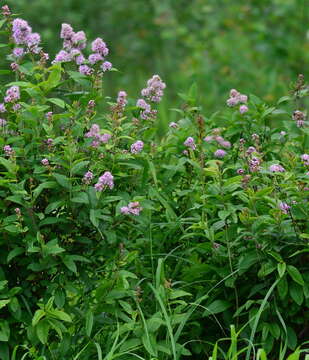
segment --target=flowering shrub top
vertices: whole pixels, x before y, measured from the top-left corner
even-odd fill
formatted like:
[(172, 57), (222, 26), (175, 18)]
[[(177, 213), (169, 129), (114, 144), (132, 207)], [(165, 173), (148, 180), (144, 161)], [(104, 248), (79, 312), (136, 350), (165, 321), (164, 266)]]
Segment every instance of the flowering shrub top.
[[(60, 35), (64, 46), (51, 64), (40, 46), (40, 38), (23, 19), (12, 19), (8, 9), (3, 9), (4, 22), (12, 51), (8, 56), (16, 80), (4, 85), (2, 93), (0, 132), (0, 223), (1, 235), (0, 304), (5, 310), (0, 319), (0, 339), (7, 353), (21, 343), (37, 352), (47, 343), (50, 358), (69, 358), (92, 337), (108, 354), (113, 348), (113, 337), (107, 334), (122, 334), (139, 354), (168, 354), (172, 346), (173, 356), (203, 353), (208, 345), (194, 344), (186, 347), (186, 334), (199, 339), (205, 337), (205, 326), (196, 326), (196, 320), (209, 322), (210, 334), (218, 333), (235, 318), (247, 337), (255, 336), (270, 352), (276, 343), (287, 339), (290, 349), (303, 339), (302, 326), (303, 308), (309, 302), (307, 253), (308, 249), (309, 137), (305, 109), (297, 110), (292, 115), (277, 106), (291, 99), (298, 107), (308, 94), (308, 87), (300, 76), (291, 97), (281, 99), (276, 107), (268, 107), (253, 95), (248, 97), (232, 89), (226, 108), (209, 118), (204, 116), (196, 101), (194, 86), (183, 97), (184, 106), (177, 110), (179, 120), (170, 123), (162, 139), (157, 136), (158, 107), (167, 85), (155, 74), (141, 91), (142, 98), (121, 90), (113, 99), (102, 93), (101, 82), (112, 65), (105, 60), (109, 50), (101, 38), (93, 40), (88, 58), (86, 36), (83, 30), (75, 33), (70, 25), (63, 24)], [(155, 335), (156, 330), (165, 326), (163, 302), (169, 310), (177, 344), (174, 349), (166, 335)], [(155, 275), (153, 259), (156, 254), (165, 257), (170, 280), (164, 274), (161, 261)], [(185, 297), (201, 297), (204, 304), (193, 313)], [(260, 327), (252, 328), (262, 301), (267, 296), (268, 302), (260, 316)], [(180, 279), (188, 292), (178, 289), (173, 279)], [(146, 297), (160, 301), (158, 308), (145, 301)], [(144, 286), (143, 279), (155, 283), (156, 289)], [(273, 324), (276, 310), (283, 319)], [(94, 348), (84, 353), (85, 358), (91, 358)], [(187, 324), (175, 329), (185, 317)], [(221, 322), (209, 320), (213, 313)], [(279, 127), (272, 126), (279, 117)], [(235, 111), (228, 107), (241, 106)]]

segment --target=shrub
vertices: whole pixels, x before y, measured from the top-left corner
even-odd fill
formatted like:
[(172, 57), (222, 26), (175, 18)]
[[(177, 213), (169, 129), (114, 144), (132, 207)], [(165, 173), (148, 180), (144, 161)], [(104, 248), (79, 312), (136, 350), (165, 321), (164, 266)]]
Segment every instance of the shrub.
[[(62, 25), (63, 47), (51, 63), (40, 45), (40, 36), (22, 19), (13, 19), (8, 8), (3, 7), (4, 17), (1, 24), (10, 41), (6, 45), (11, 69), (2, 72), (16, 79), (2, 86), (0, 157), (1, 296), (0, 343), (0, 358), (7, 359), (25, 354), (36, 359), (88, 359), (104, 355), (105, 359), (147, 357), (175, 360), (187, 355), (203, 357), (220, 336), (225, 336), (233, 322), (250, 343), (262, 344), (266, 351), (277, 355), (278, 343), (293, 350), (304, 340), (308, 329), (308, 313), (304, 312), (309, 300), (308, 241), (308, 126), (304, 108), (308, 87), (300, 75), (291, 96), (281, 98), (275, 106), (269, 107), (253, 95), (248, 96), (232, 89), (225, 109), (206, 118), (196, 102), (197, 90), (194, 84), (187, 94), (180, 94), (184, 103), (181, 109), (175, 109), (180, 120), (171, 123), (162, 139), (158, 137), (158, 105), (165, 91), (165, 84), (157, 74), (152, 77), (136, 99), (121, 89), (116, 99), (102, 93), (102, 83), (110, 70), (115, 70), (107, 59), (108, 47), (101, 38), (93, 40), (89, 58), (85, 32), (75, 32), (69, 24)], [(295, 111), (292, 116), (284, 110), (284, 103), (295, 101)]]

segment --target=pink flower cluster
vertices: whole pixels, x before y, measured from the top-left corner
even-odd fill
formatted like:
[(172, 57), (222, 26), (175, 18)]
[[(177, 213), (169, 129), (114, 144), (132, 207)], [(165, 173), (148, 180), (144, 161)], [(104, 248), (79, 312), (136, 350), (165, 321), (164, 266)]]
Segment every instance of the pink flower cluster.
[(292, 117), (295, 122), (296, 120), (296, 123), (297, 127), (301, 128), (304, 127), (305, 123), (306, 114), (303, 112), (299, 110), (295, 110), (297, 111), (294, 111)]
[(127, 93), (124, 91), (120, 91), (118, 92), (117, 103), (117, 110), (118, 116), (122, 116), (123, 114), (123, 112), (128, 101), (127, 100)]
[(53, 63), (76, 61), (75, 62), (79, 67), (79, 72), (84, 75), (88, 76), (94, 73), (95, 69), (91, 67), (99, 63), (100, 67), (103, 72), (111, 70), (112, 64), (104, 59), (108, 54), (109, 50), (104, 41), (100, 38), (95, 39), (91, 44), (91, 48), (93, 52), (89, 56), (87, 60), (81, 51), (85, 49), (87, 43), (86, 34), (82, 31), (79, 31), (75, 33), (71, 25), (63, 23), (61, 29), (60, 36), (63, 40), (63, 48), (56, 56)]
[(227, 153), (226, 151), (222, 149), (219, 149), (215, 151), (214, 156), (218, 158), (223, 158), (225, 157)]
[(136, 141), (136, 142), (132, 144), (130, 149), (132, 154), (136, 154), (142, 151), (144, 146), (144, 145), (143, 141), (140, 140)]
[(247, 95), (242, 94), (235, 89), (231, 89), (230, 92), (230, 97), (227, 101), (227, 105), (230, 107), (233, 107), (239, 104), (243, 104), (244, 105), (240, 105), (239, 110), (240, 113), (243, 114), (247, 112), (249, 110), (246, 104), (248, 100), (248, 99)]
[(5, 145), (3, 148), (4, 151), (6, 156), (12, 156), (14, 154), (14, 150), (12, 149), (10, 145)]
[(13, 50), (13, 55), (18, 58), (22, 56), (25, 53), (29, 51), (33, 53), (38, 54), (41, 49), (39, 46), (41, 39), (39, 33), (33, 33), (31, 28), (25, 20), (19, 18), (15, 18), (12, 23), (12, 35), (15, 45), (25, 45), (27, 49), (21, 48), (17, 48)]
[(260, 171), (261, 159), (260, 159), (256, 157), (252, 157), (249, 161), (249, 168), (250, 172), (256, 172)]
[(5, 103), (8, 103), (15, 102), (20, 99), (20, 90), (18, 86), (12, 86), (6, 91), (6, 95), (4, 99)]
[(140, 211), (141, 212), (143, 208), (140, 205), (138, 201), (134, 202), (130, 202), (128, 205), (128, 206), (121, 207), (120, 212), (123, 214), (127, 215), (131, 214), (136, 216), (140, 215)]
[(148, 119), (155, 118), (157, 114), (157, 111), (151, 109), (151, 105), (147, 103), (144, 99), (138, 99), (136, 105), (138, 107), (141, 109), (140, 115), (142, 119), (146, 120)]
[(114, 187), (113, 176), (110, 172), (106, 171), (101, 177), (99, 177), (98, 181), (94, 186), (95, 190), (100, 192), (104, 190), (107, 186), (108, 187), (111, 189)]
[(83, 178), (83, 182), (88, 185), (90, 184), (93, 178), (93, 173), (91, 171), (87, 171), (84, 175)]
[(288, 213), (290, 209), (292, 207), (288, 205), (288, 204), (284, 202), (280, 202), (279, 205), (280, 210), (285, 214), (289, 214)]
[(302, 154), (301, 157), (301, 161), (305, 164), (303, 165), (309, 166), (309, 154)]
[(285, 170), (281, 165), (277, 164), (274, 164), (269, 167), (269, 171), (274, 173), (277, 172), (285, 172)]
[(209, 135), (204, 138), (204, 141), (208, 143), (214, 141), (215, 141), (221, 146), (228, 149), (231, 148), (231, 144), (230, 142), (225, 140), (222, 136), (216, 135)]
[(100, 132), (100, 128), (98, 124), (93, 124), (90, 129), (90, 131), (85, 134), (85, 137), (88, 138), (93, 138), (93, 141), (91, 142), (91, 146), (95, 148), (96, 148), (102, 143), (106, 143), (110, 140), (111, 136), (111, 135), (106, 133), (101, 135)]
[(196, 150), (196, 146), (195, 141), (193, 137), (189, 137), (184, 141), (184, 145), (187, 147), (193, 149), (191, 150)]
[(147, 87), (143, 89), (142, 88), (141, 95), (144, 97), (148, 100), (152, 102), (159, 103), (161, 100), (163, 95), (163, 91), (166, 87), (166, 85), (161, 79), (159, 75), (153, 75), (153, 77), (147, 81)]

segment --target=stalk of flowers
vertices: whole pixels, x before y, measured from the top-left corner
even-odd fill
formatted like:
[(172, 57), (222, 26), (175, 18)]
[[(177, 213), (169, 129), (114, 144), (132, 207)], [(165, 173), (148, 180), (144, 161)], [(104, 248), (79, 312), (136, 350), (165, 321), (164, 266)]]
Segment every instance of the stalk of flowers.
[(105, 144), (110, 140), (111, 136), (111, 135), (106, 133), (102, 134), (100, 134), (100, 128), (98, 124), (93, 124), (90, 129), (90, 131), (85, 134), (85, 137), (88, 138), (92, 138), (91, 146), (94, 148), (96, 148), (101, 145), (101, 143)]
[(302, 154), (301, 157), (301, 161), (305, 164), (303, 165), (309, 166), (309, 154)]
[(94, 176), (92, 172), (90, 171), (88, 171), (84, 174), (83, 179), (84, 180), (82, 180), (84, 184), (88, 185), (91, 184), (92, 181)]
[(20, 99), (20, 90), (19, 86), (14, 86), (16, 85), (12, 86), (6, 91), (6, 96), (4, 98), (4, 102), (7, 103), (14, 103)]
[[(147, 81), (147, 87), (141, 90), (141, 94), (146, 100), (155, 103), (159, 103), (162, 99), (163, 94), (164, 96), (164, 89), (166, 88), (166, 84), (162, 81), (159, 75), (153, 75), (152, 78)], [(156, 118), (157, 112), (156, 110), (151, 109), (151, 105), (143, 99), (138, 99), (136, 105), (137, 107), (141, 108), (140, 117), (145, 120), (152, 119)]]
[(114, 178), (112, 174), (108, 171), (107, 171), (100, 177), (99, 177), (98, 181), (94, 186), (95, 190), (99, 192), (102, 192), (105, 188), (110, 187), (108, 188), (113, 189), (114, 185)]
[(144, 145), (143, 141), (139, 140), (137, 141), (131, 145), (130, 149), (132, 154), (136, 154), (141, 152), (143, 149)]
[(273, 165), (269, 166), (269, 171), (273, 173), (276, 173), (281, 172), (279, 173), (285, 172), (284, 166), (283, 168), (280, 164), (271, 164)]
[(305, 123), (306, 116), (305, 112), (299, 111), (301, 110), (296, 110), (295, 112), (294, 110), (292, 117), (295, 122), (296, 120), (296, 124), (298, 128), (300, 128), (304, 127)]
[(129, 215), (130, 214), (135, 216), (139, 216), (141, 211), (143, 210), (143, 209), (138, 201), (134, 201), (136, 202), (131, 202), (126, 206), (121, 207), (120, 212), (125, 215)]
[(287, 203), (283, 202), (280, 202), (279, 205), (280, 210), (285, 214), (288, 214), (291, 207), (291, 205), (290, 207)]
[(95, 73), (103, 73), (112, 69), (112, 64), (108, 61), (104, 58), (109, 54), (109, 50), (104, 41), (99, 37), (94, 40), (91, 45), (92, 53), (86, 58), (83, 53), (83, 51), (87, 44), (87, 39), (85, 33), (82, 31), (75, 32), (70, 24), (63, 23), (61, 29), (60, 36), (63, 40), (63, 48), (58, 53), (52, 63), (62, 63), (74, 61), (78, 67), (78, 70), (81, 74), (89, 76)]
[(193, 149), (191, 150), (196, 150), (196, 146), (195, 141), (193, 137), (188, 137), (184, 142), (183, 144), (188, 148)]
[(15, 152), (14, 151), (11, 147), (10, 145), (5, 145), (3, 148), (3, 150), (6, 156), (10, 157), (14, 155)]
[(246, 113), (249, 109), (247, 105), (248, 97), (247, 95), (242, 94), (235, 89), (231, 89), (230, 92), (230, 96), (226, 103), (229, 107), (233, 107), (240, 104), (239, 110), (240, 114), (242, 114)]
[(115, 104), (111, 109), (113, 113), (117, 118), (121, 118), (123, 115), (123, 113), (128, 101), (127, 100), (127, 93), (124, 91), (119, 91), (118, 93), (116, 106)]

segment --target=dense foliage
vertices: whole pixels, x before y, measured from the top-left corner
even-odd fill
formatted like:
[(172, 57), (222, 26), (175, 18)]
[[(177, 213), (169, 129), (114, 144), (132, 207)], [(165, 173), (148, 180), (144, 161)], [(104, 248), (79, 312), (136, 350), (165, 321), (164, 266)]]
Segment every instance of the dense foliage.
[(225, 348), (230, 359), (237, 359), (237, 340), (245, 343), (244, 358), (253, 359), (254, 347), (263, 347), (256, 358), (282, 358), (290, 351), (299, 356), (298, 348), (308, 337), (309, 272), (308, 261), (309, 128), (306, 116), (306, 101), (309, 91), (303, 75), (299, 75), (292, 92), (270, 106), (254, 95), (247, 95), (232, 89), (221, 106), (221, 110), (211, 115), (203, 112), (198, 102), (198, 88), (195, 84), (181, 96), (182, 106), (172, 110), (174, 120), (162, 138), (157, 136), (160, 119), (159, 103), (169, 89), (157, 74), (147, 81), (137, 98), (121, 89), (116, 98), (107, 96), (101, 85), (116, 73), (109, 59), (108, 45), (96, 37), (88, 48), (83, 31), (75, 32), (69, 24), (62, 24), (61, 35), (64, 44), (50, 60), (41, 47), (39, 35), (22, 19), (12, 17), (8, 8), (3, 6), (2, 33), (10, 67), (1, 71), (12, 79), (2, 86), (0, 106), (0, 233), (0, 358), (4, 360), (26, 357), (36, 359), (179, 359), (189, 356), (198, 359), (224, 357), (217, 348), (219, 338), (231, 338), (232, 346)]

